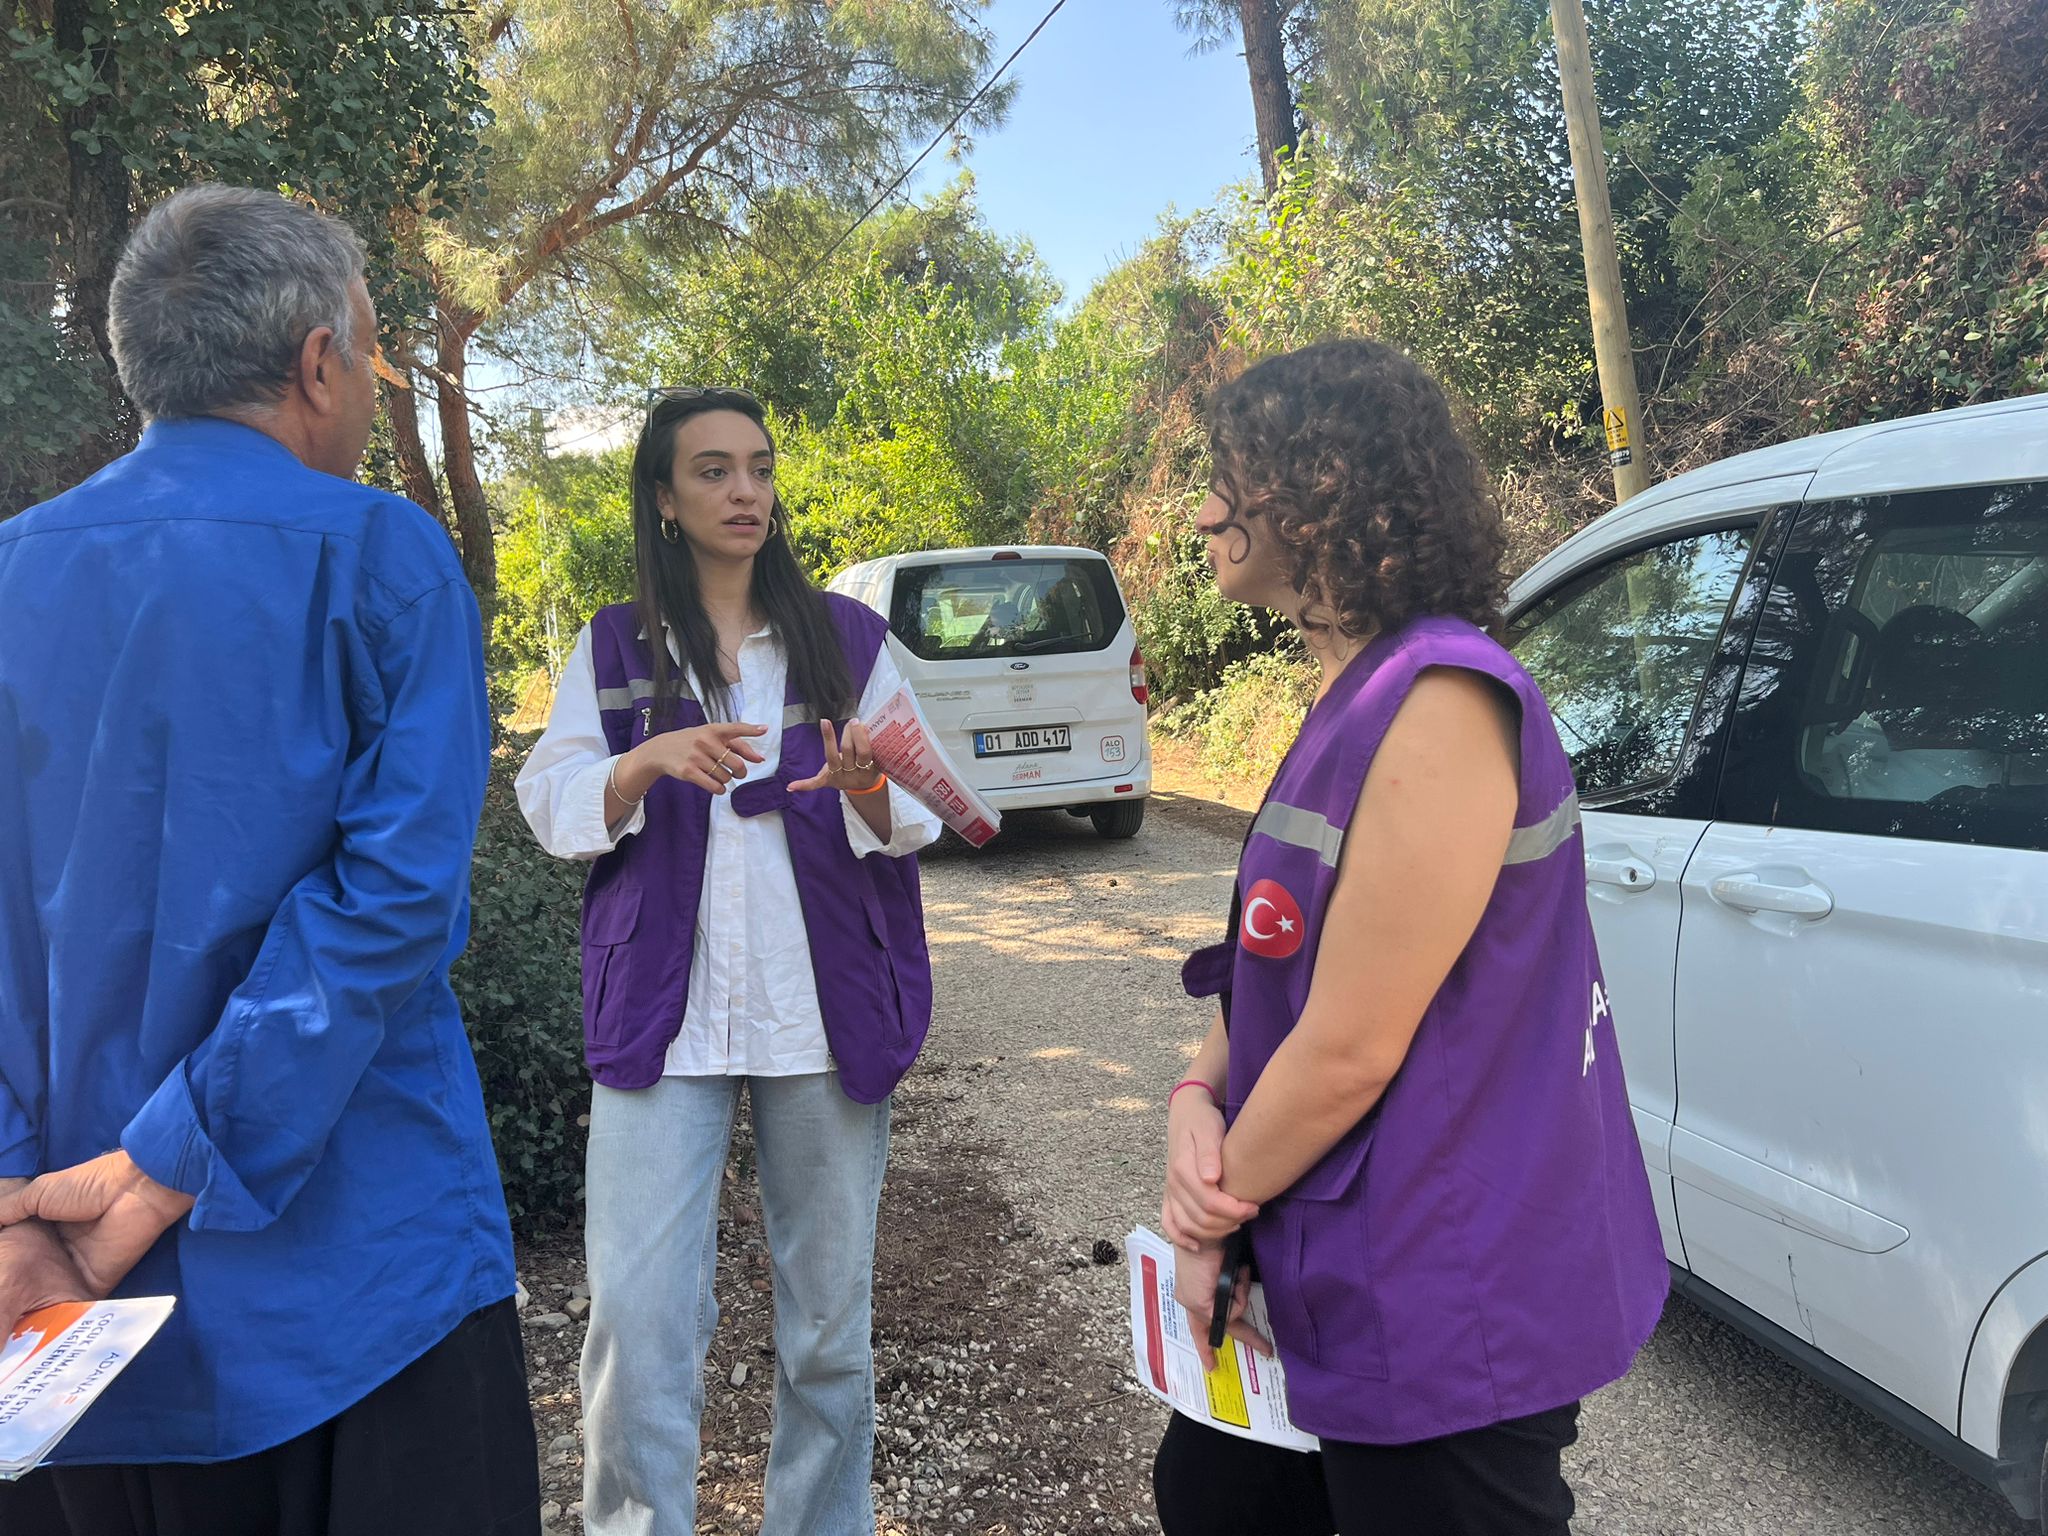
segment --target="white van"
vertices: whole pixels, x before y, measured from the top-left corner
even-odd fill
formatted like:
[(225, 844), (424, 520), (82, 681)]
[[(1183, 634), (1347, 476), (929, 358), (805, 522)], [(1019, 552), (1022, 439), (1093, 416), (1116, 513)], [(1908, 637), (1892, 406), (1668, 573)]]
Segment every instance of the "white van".
[(905, 673), (931, 728), (977, 791), (1000, 811), (1051, 807), (1089, 818), (1104, 838), (1132, 838), (1142, 826), (1151, 779), (1145, 667), (1125, 601), (1107, 559), (1093, 550), (1050, 545), (929, 551), (888, 557), (849, 567), (830, 582), (830, 590), (857, 599), (885, 617), (905, 653)]
[(1858, 1402), (2001, 1489), (2030, 1518), (2048, 1503), (2048, 657), (2048, 395), (1851, 429), (1756, 451), (1683, 475), (1638, 496), (1565, 543), (1514, 586), (1509, 641), (1546, 693), (1582, 797), (1589, 893), (1633, 1109), (1678, 1290), (1768, 1342)]

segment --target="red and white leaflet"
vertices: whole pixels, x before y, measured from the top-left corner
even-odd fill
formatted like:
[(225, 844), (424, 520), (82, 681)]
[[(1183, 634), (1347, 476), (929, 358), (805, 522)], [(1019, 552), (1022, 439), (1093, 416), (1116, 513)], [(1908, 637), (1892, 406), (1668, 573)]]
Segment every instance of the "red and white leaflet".
[(1000, 828), (1001, 815), (965, 782), (950, 757), (925, 726), (909, 687), (900, 688), (866, 722), (876, 763), (892, 782), (939, 816), (946, 826), (978, 848), (993, 838)]
[[(1126, 1237), (1134, 1368), (1140, 1384), (1155, 1398), (1196, 1421), (1238, 1437), (1290, 1449), (1308, 1451), (1319, 1449), (1319, 1439), (1295, 1427), (1287, 1411), (1284, 1367), (1278, 1356), (1263, 1356), (1233, 1336), (1216, 1355), (1216, 1369), (1203, 1371), (1188, 1318), (1175, 1296), (1175, 1248), (1149, 1229), (1139, 1226)], [(1252, 1283), (1245, 1318), (1254, 1330), (1270, 1338), (1262, 1284)]]

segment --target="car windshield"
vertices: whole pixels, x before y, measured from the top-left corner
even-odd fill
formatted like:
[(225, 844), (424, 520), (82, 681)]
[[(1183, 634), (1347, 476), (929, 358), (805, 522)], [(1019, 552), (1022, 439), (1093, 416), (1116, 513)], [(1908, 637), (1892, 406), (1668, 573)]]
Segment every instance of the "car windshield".
[(966, 561), (901, 568), (891, 604), (891, 630), (913, 654), (924, 660), (951, 660), (990, 656), (1053, 654), (1099, 651), (1111, 644), (1123, 623), (1124, 610), (1107, 563), (1098, 557), (1059, 557)]

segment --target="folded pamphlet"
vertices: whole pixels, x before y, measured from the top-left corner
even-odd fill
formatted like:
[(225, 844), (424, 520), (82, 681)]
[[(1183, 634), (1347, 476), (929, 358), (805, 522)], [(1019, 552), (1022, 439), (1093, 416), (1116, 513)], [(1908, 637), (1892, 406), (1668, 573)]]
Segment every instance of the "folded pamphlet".
[[(1284, 1370), (1278, 1357), (1263, 1357), (1234, 1337), (1226, 1339), (1214, 1371), (1203, 1371), (1186, 1313), (1174, 1296), (1176, 1249), (1148, 1228), (1135, 1228), (1126, 1239), (1131, 1289), (1131, 1321), (1135, 1369), (1140, 1381), (1156, 1398), (1195, 1421), (1239, 1437), (1284, 1448), (1317, 1451), (1319, 1439), (1294, 1427), (1287, 1413)], [(1244, 1318), (1254, 1330), (1270, 1338), (1262, 1285), (1252, 1284)]]
[(0, 1351), (0, 1479), (14, 1480), (40, 1465), (113, 1379), (153, 1337), (175, 1307), (174, 1297), (156, 1297), (59, 1304), (22, 1317)]
[(984, 845), (998, 833), (1001, 820), (999, 813), (965, 783), (956, 765), (926, 726), (907, 685), (894, 694), (864, 723), (869, 733), (875, 762), (889, 779), (939, 817), (945, 825), (976, 848)]

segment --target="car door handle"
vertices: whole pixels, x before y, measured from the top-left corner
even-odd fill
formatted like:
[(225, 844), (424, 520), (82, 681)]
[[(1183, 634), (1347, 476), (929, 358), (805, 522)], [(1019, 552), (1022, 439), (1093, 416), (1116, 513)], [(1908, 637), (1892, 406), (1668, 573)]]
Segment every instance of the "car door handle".
[(1623, 849), (1617, 850), (1596, 849), (1589, 851), (1586, 861), (1587, 878), (1590, 882), (1616, 887), (1626, 891), (1645, 891), (1657, 884), (1656, 872), (1649, 864)]
[(1768, 912), (1809, 919), (1825, 918), (1834, 910), (1834, 898), (1826, 888), (1808, 879), (1777, 879), (1751, 872), (1721, 876), (1711, 882), (1710, 891), (1716, 901), (1735, 910), (1751, 913)]

